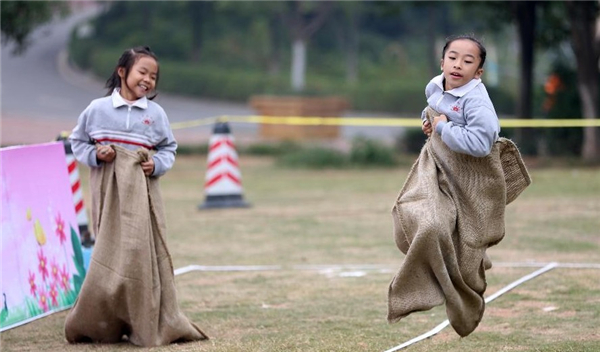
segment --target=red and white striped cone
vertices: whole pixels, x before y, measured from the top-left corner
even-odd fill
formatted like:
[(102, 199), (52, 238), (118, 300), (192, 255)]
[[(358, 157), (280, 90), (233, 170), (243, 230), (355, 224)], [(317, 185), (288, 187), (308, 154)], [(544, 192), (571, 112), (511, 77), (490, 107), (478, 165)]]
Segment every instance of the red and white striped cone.
[(248, 207), (250, 205), (244, 201), (242, 193), (241, 174), (238, 163), (238, 157), (235, 147), (234, 140), (227, 122), (217, 122), (215, 126), (209, 142), (209, 149), (204, 189), (206, 198), (204, 203), (198, 206), (200, 209), (213, 208)]
[(72, 153), (71, 145), (68, 139), (68, 134), (64, 132), (56, 139), (63, 142), (65, 148), (66, 160), (73, 198), (75, 210), (82, 246), (89, 247), (94, 244), (94, 239), (89, 229), (89, 223), (86, 209), (84, 205), (83, 196), (78, 168), (77, 161)]

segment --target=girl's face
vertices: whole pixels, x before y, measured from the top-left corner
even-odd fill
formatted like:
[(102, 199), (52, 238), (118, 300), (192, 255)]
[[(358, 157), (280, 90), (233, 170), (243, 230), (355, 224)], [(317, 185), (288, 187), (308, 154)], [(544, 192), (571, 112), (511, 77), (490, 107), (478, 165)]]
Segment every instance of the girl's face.
[(125, 100), (134, 101), (145, 96), (154, 90), (156, 85), (156, 80), (158, 73), (158, 64), (154, 58), (147, 56), (141, 56), (136, 61), (131, 68), (127, 76), (125, 67), (118, 67), (118, 73), (121, 79), (121, 87), (120, 94)]
[(441, 68), (443, 72), (445, 80), (445, 90), (449, 90), (460, 87), (466, 84), (474, 78), (480, 78), (484, 70), (479, 67), (481, 60), (480, 55), (480, 51), (476, 43), (467, 39), (460, 39), (451, 42), (447, 49), (441, 62)]

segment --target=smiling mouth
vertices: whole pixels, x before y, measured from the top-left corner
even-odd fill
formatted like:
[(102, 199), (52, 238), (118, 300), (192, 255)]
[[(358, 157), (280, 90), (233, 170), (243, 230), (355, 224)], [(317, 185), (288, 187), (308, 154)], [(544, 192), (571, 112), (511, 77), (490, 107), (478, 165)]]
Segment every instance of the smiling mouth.
[(461, 78), (463, 76), (457, 73), (451, 73), (450, 75), (457, 78)]

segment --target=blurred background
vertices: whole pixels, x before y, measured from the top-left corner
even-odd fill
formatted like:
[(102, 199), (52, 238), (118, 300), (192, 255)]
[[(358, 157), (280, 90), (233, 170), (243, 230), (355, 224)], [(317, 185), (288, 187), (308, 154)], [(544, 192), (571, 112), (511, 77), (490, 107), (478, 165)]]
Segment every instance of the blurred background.
[[(456, 34), (473, 34), (482, 40), (488, 52), (483, 78), (500, 117), (526, 119), (597, 119), (599, 114), (599, 51), (598, 1), (588, 1), (270, 1), (70, 1), (56, 2), (2, 1), (2, 117), (25, 118), (27, 114), (16, 114), (28, 103), (18, 102), (16, 81), (35, 81), (30, 67), (12, 68), (33, 50), (47, 40), (39, 32), (42, 27), (47, 35), (56, 28), (65, 28), (65, 41), (57, 44), (69, 69), (97, 82), (92, 99), (105, 93), (98, 84), (110, 76), (117, 59), (127, 47), (149, 45), (161, 60), (159, 92), (183, 99), (176, 102), (177, 107), (164, 106), (172, 121), (193, 120), (201, 114), (188, 112), (202, 110), (209, 115), (261, 113), (250, 103), (257, 97), (338, 97), (347, 103), (339, 114), (347, 116), (374, 116), (418, 117), (425, 104), (424, 88), (429, 80), (440, 73), (441, 50), (447, 37)], [(503, 129), (503, 135), (515, 140), (525, 155), (576, 157), (591, 163), (600, 160), (599, 127)], [(411, 152), (419, 151), (423, 137), (420, 128), (407, 128), (400, 133), (383, 127), (378, 134), (365, 127), (375, 139), (392, 138), (396, 148)], [(200, 106), (192, 105), (180, 118), (177, 109), (191, 102), (206, 102)], [(86, 95), (72, 110), (80, 112), (89, 102)], [(69, 112), (72, 125), (78, 113)], [(256, 127), (246, 127), (247, 131), (258, 134)], [(54, 87), (47, 85), (40, 88), (50, 92)]]

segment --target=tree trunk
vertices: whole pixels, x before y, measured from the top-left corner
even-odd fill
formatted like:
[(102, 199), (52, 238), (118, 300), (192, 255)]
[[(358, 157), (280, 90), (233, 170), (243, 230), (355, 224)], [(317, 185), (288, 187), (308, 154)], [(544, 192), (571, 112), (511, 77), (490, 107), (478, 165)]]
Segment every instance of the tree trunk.
[(284, 24), (280, 23), (280, 17), (272, 17), (269, 19), (270, 43), (270, 49), (268, 63), (268, 70), (269, 74), (274, 76), (278, 75), (281, 69), (281, 56), (282, 31), (281, 29)]
[(208, 9), (207, 7), (207, 3), (203, 1), (191, 1), (187, 3), (190, 17), (191, 21), (191, 30), (192, 46), (190, 56), (190, 60), (193, 62), (199, 62), (201, 58), (202, 50), (202, 40), (203, 28), (206, 17), (205, 13)]
[(286, 11), (282, 14), (284, 21), (289, 27), (292, 34), (292, 50), (291, 79), (292, 89), (297, 92), (302, 91), (305, 85), (306, 59), (306, 48), (309, 38), (317, 31), (321, 28), (327, 18), (332, 7), (331, 2), (319, 2), (317, 6), (314, 10), (312, 19), (307, 20), (304, 11), (301, 7), (301, 1), (293, 1), (286, 3)]
[[(517, 118), (524, 119), (532, 119), (532, 87), (533, 75), (534, 53), (534, 47), (536, 20), (536, 16), (535, 12), (537, 3), (533, 1), (510, 2), (516, 15), (518, 32), (520, 40), (520, 50), (521, 56), (520, 75), (519, 98), (517, 104)], [(527, 154), (535, 154), (537, 147), (535, 141), (535, 130), (532, 128), (517, 129), (515, 138), (522, 151)]]
[(349, 28), (348, 29), (348, 37), (346, 51), (346, 81), (350, 84), (354, 84), (358, 82), (358, 63), (359, 41), (359, 34), (357, 14), (353, 12), (348, 15)]
[(427, 55), (428, 67), (430, 72), (428, 77), (432, 77), (440, 74), (440, 60), (442, 59), (441, 54), (438, 47), (438, 42), (436, 39), (436, 33), (440, 33), (435, 29), (438, 29), (437, 22), (437, 12), (436, 7), (438, 3), (433, 4), (435, 5), (427, 5), (428, 10), (427, 13), (427, 28), (430, 29), (426, 31), (428, 50), (429, 54)]
[(292, 44), (292, 54), (291, 75), (291, 79), (292, 89), (297, 92), (299, 92), (303, 90), (305, 86), (306, 58), (306, 40), (302, 38), (296, 38)]
[[(583, 112), (584, 119), (597, 119), (599, 112), (599, 92), (598, 85), (600, 81), (600, 75), (598, 69), (599, 52), (595, 44), (596, 24), (596, 5), (592, 2), (579, 2), (570, 1), (566, 2), (571, 24), (571, 40), (577, 63), (578, 89)], [(594, 127), (585, 127), (583, 135), (582, 158), (587, 161), (596, 161), (600, 160), (600, 143), (598, 139), (598, 128)]]

